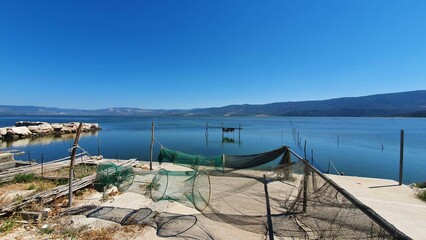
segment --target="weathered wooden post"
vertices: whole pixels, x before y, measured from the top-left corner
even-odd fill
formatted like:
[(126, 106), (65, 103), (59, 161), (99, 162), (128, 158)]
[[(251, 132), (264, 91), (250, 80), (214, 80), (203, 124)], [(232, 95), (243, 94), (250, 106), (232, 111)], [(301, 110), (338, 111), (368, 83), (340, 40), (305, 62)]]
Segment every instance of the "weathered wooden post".
[(150, 153), (150, 170), (153, 170), (152, 163), (153, 157), (153, 153), (154, 137), (154, 121), (152, 121), (151, 137)]
[(305, 158), (304, 164), (305, 163), (304, 169), (304, 173), (303, 190), (303, 211), (305, 214), (307, 210), (308, 192), (308, 182), (309, 178), (308, 175), (309, 173), (308, 168), (308, 164), (309, 164)]
[(402, 185), (403, 179), (403, 168), (404, 150), (404, 130), (401, 130), (400, 135), (400, 159), (399, 176), (399, 185)]
[(74, 165), (76, 153), (77, 151), (78, 143), (80, 136), (82, 126), (82, 122), (81, 121), (78, 127), (76, 135), (72, 149), (71, 156), (70, 164), (69, 177), (69, 182), (68, 207), (72, 207), (72, 199), (73, 187), (74, 169)]

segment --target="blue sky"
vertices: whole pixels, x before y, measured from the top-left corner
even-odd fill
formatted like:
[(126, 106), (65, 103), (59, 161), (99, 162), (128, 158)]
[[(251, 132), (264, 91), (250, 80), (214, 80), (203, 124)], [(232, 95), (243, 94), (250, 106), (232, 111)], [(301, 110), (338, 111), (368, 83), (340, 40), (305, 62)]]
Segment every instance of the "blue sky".
[(254, 104), (287, 101), (312, 100), (426, 89), (426, 1), (422, 0), (376, 0), (248, 1), (198, 1), (165, 1), (161, 0), (143, 1), (11, 1), (1, 0), (0, 5), (0, 105), (31, 105), (70, 108), (93, 109), (111, 107), (170, 108), (195, 108), (247, 103)]

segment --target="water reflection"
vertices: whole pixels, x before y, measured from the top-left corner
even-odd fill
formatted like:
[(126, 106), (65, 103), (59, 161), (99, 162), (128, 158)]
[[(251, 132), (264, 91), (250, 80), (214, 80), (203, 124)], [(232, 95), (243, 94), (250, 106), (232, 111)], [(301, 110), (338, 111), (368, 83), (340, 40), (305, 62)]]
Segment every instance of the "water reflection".
[[(75, 138), (75, 134), (64, 134), (62, 135), (54, 135), (42, 136), (33, 138), (17, 139), (19, 140), (9, 141), (4, 141), (0, 142), (0, 148), (18, 148), (27, 147), (27, 145), (48, 145), (55, 142), (67, 142), (74, 139)], [(98, 131), (94, 132), (85, 132), (81, 133), (81, 137), (88, 136), (96, 136), (98, 135)]]

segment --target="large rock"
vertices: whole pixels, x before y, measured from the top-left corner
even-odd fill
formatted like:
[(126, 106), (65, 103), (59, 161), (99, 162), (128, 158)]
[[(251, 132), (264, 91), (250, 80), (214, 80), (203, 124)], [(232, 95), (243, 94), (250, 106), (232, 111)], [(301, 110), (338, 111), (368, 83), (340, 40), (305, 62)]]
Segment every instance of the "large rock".
[[(0, 128), (0, 141), (4, 140), (8, 141), (33, 137), (51, 135), (56, 134), (56, 135), (76, 133), (77, 130), (80, 123), (79, 122), (59, 123), (52, 123), (52, 124), (45, 122), (34, 122), (20, 121), (15, 123), (16, 127), (12, 127)], [(82, 132), (92, 132), (100, 130), (99, 124), (95, 123), (83, 123), (82, 128)]]
[(75, 123), (71, 122), (72, 123), (65, 123), (61, 125), (63, 126), (61, 132), (62, 133), (68, 134), (71, 133), (75, 133), (77, 130), (77, 125)]
[(5, 128), (0, 128), (0, 134), (1, 136), (5, 136), (7, 133), (7, 129)]
[(40, 136), (52, 134), (54, 132), (54, 128), (48, 123), (43, 123), (39, 125), (34, 125), (28, 126), (28, 128), (33, 134), (38, 135), (42, 135)]
[(51, 126), (53, 129), (55, 133), (60, 133), (62, 131), (63, 125), (58, 123), (52, 123)]
[(12, 127), (7, 129), (8, 130), (8, 134), (13, 133), (13, 135), (17, 135), (20, 138), (25, 138), (30, 137), (32, 136), (32, 132), (27, 128), (29, 127)]

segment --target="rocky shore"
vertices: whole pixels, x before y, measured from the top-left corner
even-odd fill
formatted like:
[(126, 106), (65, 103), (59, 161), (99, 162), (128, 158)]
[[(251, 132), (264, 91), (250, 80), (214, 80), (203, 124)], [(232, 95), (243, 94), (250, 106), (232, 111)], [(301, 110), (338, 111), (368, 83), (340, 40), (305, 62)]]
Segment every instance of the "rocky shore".
[[(6, 127), (0, 128), (0, 141), (11, 141), (26, 138), (35, 138), (40, 136), (57, 135), (76, 133), (79, 123), (80, 122), (60, 123), (34, 122), (20, 121), (15, 123), (15, 126), (11, 127)], [(82, 128), (82, 132), (93, 132), (101, 130), (98, 123), (83, 123)]]

